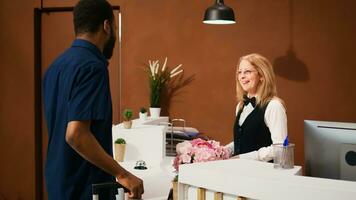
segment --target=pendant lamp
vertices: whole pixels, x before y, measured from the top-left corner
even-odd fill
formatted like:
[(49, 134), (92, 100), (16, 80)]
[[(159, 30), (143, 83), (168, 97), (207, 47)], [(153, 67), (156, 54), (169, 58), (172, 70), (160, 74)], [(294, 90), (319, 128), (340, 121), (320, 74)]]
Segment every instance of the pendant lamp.
[(205, 12), (203, 23), (208, 24), (232, 24), (236, 23), (233, 9), (225, 5), (223, 0), (216, 0), (215, 4), (207, 9)]

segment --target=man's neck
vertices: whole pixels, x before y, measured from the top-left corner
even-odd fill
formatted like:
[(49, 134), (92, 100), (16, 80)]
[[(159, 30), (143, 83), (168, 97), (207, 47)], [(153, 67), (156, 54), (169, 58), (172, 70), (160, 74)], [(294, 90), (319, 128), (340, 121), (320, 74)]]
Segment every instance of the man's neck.
[(104, 43), (100, 37), (99, 34), (81, 34), (76, 36), (76, 39), (80, 39), (88, 41), (93, 44), (102, 52), (103, 52), (104, 44)]

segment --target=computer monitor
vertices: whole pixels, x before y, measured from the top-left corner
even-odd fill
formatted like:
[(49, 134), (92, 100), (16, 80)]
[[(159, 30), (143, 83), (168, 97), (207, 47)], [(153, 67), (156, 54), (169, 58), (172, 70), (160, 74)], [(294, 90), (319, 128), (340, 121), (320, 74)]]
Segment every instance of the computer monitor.
[(304, 120), (304, 127), (305, 163), (305, 172), (307, 176), (336, 179), (356, 181), (356, 123), (348, 123), (334, 122), (320, 121)]

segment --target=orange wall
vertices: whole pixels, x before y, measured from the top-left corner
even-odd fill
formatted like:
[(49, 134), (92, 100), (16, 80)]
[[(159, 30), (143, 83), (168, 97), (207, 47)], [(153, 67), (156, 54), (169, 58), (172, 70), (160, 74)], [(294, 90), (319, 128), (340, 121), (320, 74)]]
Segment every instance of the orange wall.
[(0, 150), (1, 155), (0, 168), (0, 199), (34, 199), (34, 122), (34, 102), (33, 89), (34, 85), (33, 70), (33, 8), (33, 1), (27, 1), (15, 0), (13, 1), (1, 1), (0, 4), (0, 66), (1, 70), (0, 75)]
[[(182, 63), (185, 71), (184, 77), (195, 75), (195, 80), (189, 85), (183, 88), (181, 93), (172, 99), (169, 111), (171, 118), (185, 118), (189, 126), (194, 126), (209, 136), (224, 143), (231, 142), (235, 108), (235, 68), (240, 56), (254, 52), (264, 55), (276, 64), (277, 84), (279, 95), (286, 102), (290, 140), (296, 144), (296, 164), (303, 164), (303, 119), (356, 122), (356, 85), (353, 79), (355, 72), (356, 62), (353, 58), (356, 28), (356, 14), (353, 10), (356, 5), (355, 1), (344, 0), (336, 2), (331, 0), (310, 1), (306, 0), (272, 0), (260, 1), (256, 0), (242, 1), (228, 0), (224, 2), (235, 10), (237, 24), (226, 26), (203, 25), (202, 19), (205, 9), (212, 4), (213, 0), (199, 1), (180, 0), (166, 1), (160, 0), (150, 1), (130, 0), (121, 2), (123, 31), (122, 58), (123, 108), (130, 107), (137, 111), (142, 106), (149, 106), (147, 78), (142, 69), (143, 63), (147, 63), (149, 59), (160, 59), (162, 64), (164, 57), (168, 57), (168, 67)], [(286, 53), (292, 45), (295, 56)]]
[[(182, 63), (185, 71), (184, 78), (195, 74), (195, 80), (189, 85), (183, 88), (181, 93), (173, 99), (169, 110), (171, 118), (185, 118), (189, 126), (196, 127), (212, 138), (227, 144), (232, 138), (232, 128), (235, 107), (234, 92), (235, 85), (234, 81), (235, 67), (239, 57), (248, 53), (255, 52), (263, 54), (276, 64), (277, 84), (280, 97), (285, 100), (288, 111), (289, 132), (292, 142), (296, 143), (296, 164), (303, 164), (303, 119), (310, 119), (356, 122), (356, 85), (353, 81), (356, 64), (356, 59), (353, 59), (356, 29), (355, 1), (341, 0), (337, 2), (330, 0), (311, 1), (307, 0), (258, 0), (241, 1), (225, 0), (226, 4), (234, 8), (238, 24), (227, 26), (217, 26), (205, 25), (201, 23), (204, 11), (214, 0), (195, 1), (185, 0), (152, 0), (148, 1), (138, 0), (118, 0), (123, 17), (122, 70), (122, 108), (131, 107), (137, 112), (140, 106), (148, 106), (148, 86), (146, 77), (142, 70), (142, 64), (149, 59), (163, 59), (168, 55), (168, 67)], [(0, 2), (0, 68), (0, 151), (1, 155), (0, 174), (0, 199), (34, 199), (34, 150), (33, 53), (33, 1), (12, 0)], [(292, 43), (296, 57), (286, 55)], [(51, 6), (56, 5), (53, 0), (47, 0), (44, 5)], [(292, 11), (290, 4), (293, 1), (294, 5)]]

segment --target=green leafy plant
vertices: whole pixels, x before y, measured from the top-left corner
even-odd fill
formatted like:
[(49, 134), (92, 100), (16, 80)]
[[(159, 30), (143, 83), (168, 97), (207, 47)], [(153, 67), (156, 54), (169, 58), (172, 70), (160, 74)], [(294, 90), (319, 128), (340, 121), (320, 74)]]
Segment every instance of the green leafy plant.
[(172, 181), (174, 182), (178, 182), (178, 175), (175, 175), (175, 176)]
[(150, 94), (150, 106), (153, 107), (157, 107), (155, 108), (161, 107), (161, 99), (163, 90), (165, 89), (172, 78), (182, 73), (183, 71), (184, 70), (179, 68), (183, 65), (181, 64), (180, 64), (174, 68), (175, 69), (170, 70), (166, 67), (167, 65), (167, 56), (161, 70), (159, 70), (159, 60), (153, 61), (149, 60), (149, 66), (147, 67), (147, 71), (149, 80)]
[(115, 143), (118, 144), (126, 144), (126, 142), (123, 138), (119, 138), (115, 140)]
[(133, 115), (133, 111), (130, 109), (125, 109), (123, 113), (123, 117), (125, 121), (130, 121)]
[(147, 112), (146, 108), (142, 107), (140, 109), (140, 113), (146, 113)]

